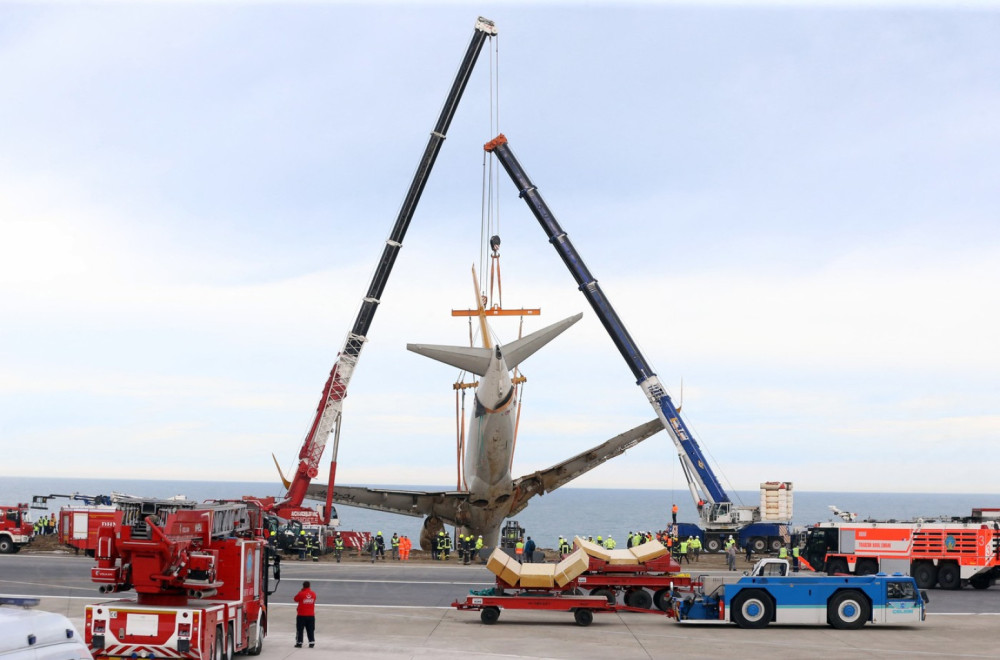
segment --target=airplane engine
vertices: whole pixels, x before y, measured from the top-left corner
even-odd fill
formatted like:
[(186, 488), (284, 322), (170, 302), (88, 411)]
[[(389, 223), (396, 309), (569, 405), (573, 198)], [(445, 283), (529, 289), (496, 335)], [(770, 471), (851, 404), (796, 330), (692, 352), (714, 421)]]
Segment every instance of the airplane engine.
[(434, 516), (430, 516), (425, 519), (420, 536), (420, 546), (423, 551), (434, 552), (436, 549), (436, 539), (440, 531), (444, 530), (444, 525), (440, 518)]

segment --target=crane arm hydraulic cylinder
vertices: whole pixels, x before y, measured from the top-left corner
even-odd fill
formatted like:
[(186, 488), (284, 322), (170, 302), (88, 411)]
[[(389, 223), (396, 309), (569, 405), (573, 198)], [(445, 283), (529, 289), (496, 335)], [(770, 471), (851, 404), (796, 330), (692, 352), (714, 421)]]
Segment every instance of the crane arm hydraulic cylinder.
[(519, 196), (525, 201), (567, 267), (634, 375), (681, 455), (682, 463), (686, 457), (695, 471), (688, 477), (695, 479), (701, 491), (709, 502), (730, 502), (729, 497), (707, 462), (697, 442), (690, 433), (672, 401), (597, 282), (585, 265), (581, 257), (514, 155), (505, 136), (501, 135), (484, 146), (486, 151), (494, 153), (519, 191)]
[[(434, 127), (400, 209), (352, 328), (326, 382), (314, 421), (303, 443), (299, 456), (299, 464), (280, 508), (301, 506), (311, 480), (317, 476), (319, 464), (329, 436), (342, 413), (342, 402), (391, 271), (416, 208), (486, 38), (497, 34), (494, 22), (481, 17), (476, 22), (474, 33), (437, 121)], [(334, 453), (328, 487), (328, 501), (333, 492), (336, 461)], [(329, 500), (326, 511), (330, 511)]]

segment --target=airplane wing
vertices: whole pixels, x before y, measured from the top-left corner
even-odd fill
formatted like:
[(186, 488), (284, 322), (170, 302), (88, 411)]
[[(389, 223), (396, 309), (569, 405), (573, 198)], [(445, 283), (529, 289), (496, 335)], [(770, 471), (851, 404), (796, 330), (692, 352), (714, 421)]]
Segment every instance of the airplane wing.
[(514, 481), (514, 491), (508, 516), (512, 516), (526, 507), (531, 497), (550, 492), (609, 460), (622, 454), (639, 443), (663, 429), (663, 425), (657, 418), (619, 435), (597, 446), (553, 466), (519, 478)]
[[(333, 503), (418, 517), (434, 516), (451, 525), (462, 524), (462, 514), (468, 498), (468, 493), (464, 491), (444, 491), (434, 492), (380, 489), (363, 487), (336, 485), (333, 497)], [(306, 498), (326, 502), (327, 484), (311, 484), (308, 488)]]

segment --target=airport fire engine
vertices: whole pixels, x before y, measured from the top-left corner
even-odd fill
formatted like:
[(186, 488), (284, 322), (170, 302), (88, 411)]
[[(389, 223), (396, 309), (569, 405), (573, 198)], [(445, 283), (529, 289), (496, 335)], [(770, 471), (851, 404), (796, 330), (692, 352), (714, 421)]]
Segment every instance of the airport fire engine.
[(128, 657), (214, 659), (232, 658), (235, 652), (259, 655), (267, 629), (267, 601), (280, 579), (280, 557), (272, 551), (264, 537), (268, 516), (258, 503), (244, 502), (214, 502), (158, 515), (154, 502), (142, 509), (140, 519), (103, 526), (98, 531), (96, 562), (90, 576), (104, 594), (135, 590), (136, 597), (88, 605), (85, 614), (85, 641), (96, 659)]
[(0, 506), (0, 554), (9, 554), (18, 552), (23, 546), (30, 543), (33, 537), (33, 525), (28, 519), (28, 506), (25, 502), (14, 506)]
[(1000, 521), (983, 518), (978, 520), (970, 518), (965, 520), (941, 521), (878, 522), (871, 521), (857, 522), (840, 521), (820, 523), (807, 530), (804, 556), (814, 569), (834, 574), (849, 573), (864, 575), (886, 572), (902, 572), (913, 576), (921, 590), (938, 586), (943, 589), (958, 589), (967, 583), (977, 589), (986, 589), (1000, 577)]

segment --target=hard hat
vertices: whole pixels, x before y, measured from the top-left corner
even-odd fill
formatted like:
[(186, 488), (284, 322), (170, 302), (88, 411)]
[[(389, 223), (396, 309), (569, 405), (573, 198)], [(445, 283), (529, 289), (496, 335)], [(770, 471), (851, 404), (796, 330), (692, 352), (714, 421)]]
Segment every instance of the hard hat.
[(378, 531), (377, 534), (377, 536), (382, 536), (382, 532), (380, 531)]
[(478, 538), (482, 538), (482, 535), (479, 535)]

